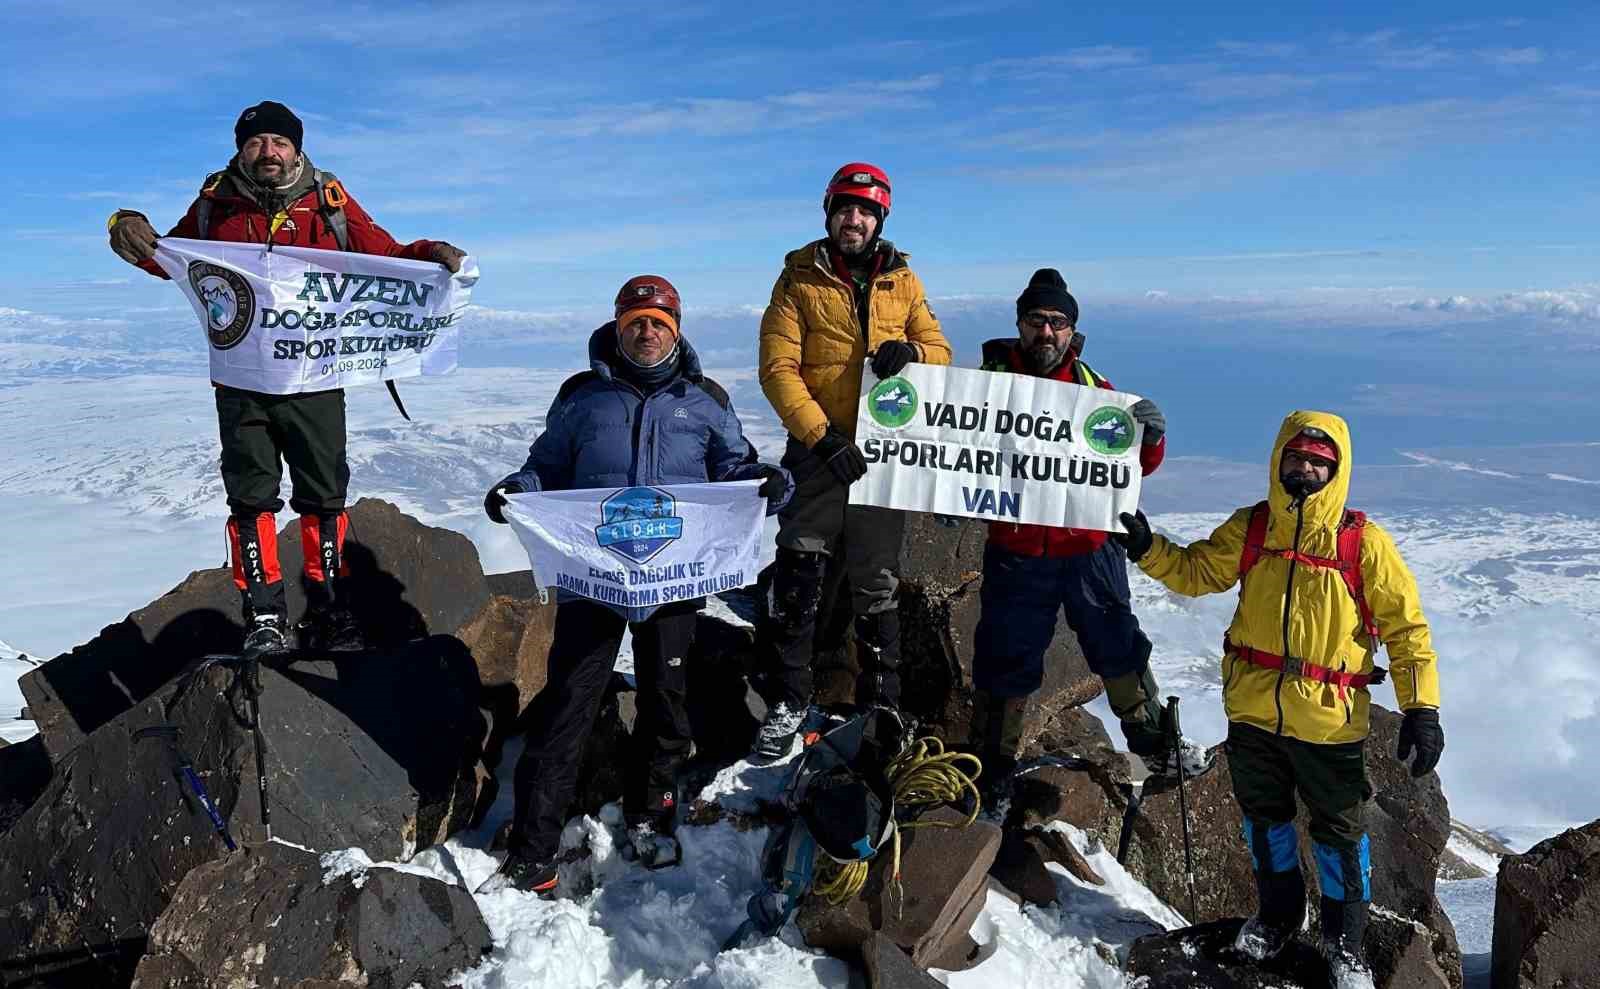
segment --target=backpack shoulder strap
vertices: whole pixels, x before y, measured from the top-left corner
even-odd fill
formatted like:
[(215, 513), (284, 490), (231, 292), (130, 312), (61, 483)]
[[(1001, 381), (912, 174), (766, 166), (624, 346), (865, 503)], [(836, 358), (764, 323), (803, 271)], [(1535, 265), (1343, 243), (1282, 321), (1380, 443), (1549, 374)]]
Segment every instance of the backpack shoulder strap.
[(340, 251), (349, 251), (348, 219), (343, 209), (350, 199), (340, 181), (333, 173), (313, 168), (313, 179), (317, 193), (319, 211), (333, 235)]
[(1364, 580), (1360, 559), (1363, 536), (1367, 521), (1365, 514), (1359, 511), (1347, 510), (1341, 524), (1338, 536), (1338, 551), (1339, 569), (1348, 589), (1358, 608), (1364, 628), (1375, 648), (1380, 641), (1375, 620), (1364, 593)]
[(1238, 576), (1241, 583), (1260, 558), (1264, 545), (1270, 514), (1268, 501), (1261, 501), (1252, 508), (1244, 545), (1241, 551), (1238, 570)]
[(213, 196), (226, 173), (225, 169), (210, 174), (203, 183), (197, 198), (196, 217), (198, 239), (207, 239), (215, 205)]

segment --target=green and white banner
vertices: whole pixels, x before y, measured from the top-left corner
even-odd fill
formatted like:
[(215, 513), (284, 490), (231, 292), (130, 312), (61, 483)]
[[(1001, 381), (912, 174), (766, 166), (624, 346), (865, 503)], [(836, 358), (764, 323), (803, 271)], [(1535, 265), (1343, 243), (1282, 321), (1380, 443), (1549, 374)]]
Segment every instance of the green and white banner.
[(456, 274), (436, 263), (349, 252), (165, 237), (159, 240), (154, 259), (188, 297), (200, 322), (210, 356), (212, 382), (269, 394), (294, 394), (453, 371), (457, 365), (461, 325), (478, 273), (476, 262), (467, 256)]
[(865, 373), (858, 411), (856, 439), (869, 464), (867, 475), (850, 487), (850, 503), (1001, 521), (1122, 532), (1118, 515), (1138, 507), (1142, 475), (1139, 453), (1143, 430), (1128, 411), (1140, 396), (1018, 374), (910, 363), (899, 375), (876, 382)]

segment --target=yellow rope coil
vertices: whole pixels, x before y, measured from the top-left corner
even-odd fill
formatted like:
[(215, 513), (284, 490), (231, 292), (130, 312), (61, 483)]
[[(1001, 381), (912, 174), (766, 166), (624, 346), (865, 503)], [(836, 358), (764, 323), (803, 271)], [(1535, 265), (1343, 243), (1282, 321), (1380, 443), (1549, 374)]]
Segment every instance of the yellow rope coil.
[[(904, 900), (900, 884), (901, 866), (900, 830), (927, 826), (966, 827), (976, 820), (981, 810), (981, 797), (974, 781), (982, 772), (982, 762), (972, 754), (946, 751), (941, 739), (926, 735), (909, 744), (886, 768), (885, 773), (892, 787), (897, 809), (958, 802), (967, 791), (972, 794), (972, 809), (966, 820), (958, 824), (938, 821), (911, 821), (896, 827), (892, 835), (891, 892), (897, 900)], [(813, 891), (825, 898), (830, 905), (841, 906), (858, 895), (866, 884), (870, 867), (867, 861), (839, 862), (824, 854), (818, 863)], [(964, 765), (971, 765), (970, 773), (962, 770)]]

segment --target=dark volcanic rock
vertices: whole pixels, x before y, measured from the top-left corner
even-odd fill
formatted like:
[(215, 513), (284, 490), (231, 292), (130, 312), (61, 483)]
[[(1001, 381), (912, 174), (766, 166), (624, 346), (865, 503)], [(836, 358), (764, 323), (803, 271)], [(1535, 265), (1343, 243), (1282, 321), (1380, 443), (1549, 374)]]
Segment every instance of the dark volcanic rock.
[(863, 943), (860, 950), (863, 966), (867, 974), (869, 989), (937, 989), (943, 985), (916, 965), (903, 949), (881, 934), (875, 933)]
[[(984, 524), (969, 520), (954, 529), (941, 526), (928, 514), (908, 513), (902, 552), (901, 616), (904, 692), (903, 707), (949, 741), (967, 741), (972, 714), (972, 671), (974, 636), (980, 612), (983, 548), (987, 533)], [(1024, 732), (1024, 744), (1035, 743), (1054, 714), (1092, 701), (1103, 690), (1101, 681), (1089, 671), (1075, 637), (1062, 620), (1046, 654), (1044, 684), (1032, 700)]]
[(51, 768), (42, 738), (37, 735), (0, 750), (0, 837), (27, 810), (44, 791), (51, 778)]
[[(1375, 798), (1367, 807), (1366, 820), (1371, 840), (1374, 904), (1426, 927), (1431, 933), (1433, 956), (1453, 988), (1461, 985), (1461, 961), (1453, 926), (1435, 899), (1435, 879), (1449, 833), (1450, 815), (1436, 773), (1415, 780), (1394, 755), (1400, 716), (1374, 705), (1366, 758)], [(1241, 838), (1242, 817), (1233, 796), (1225, 751), (1219, 751), (1215, 767), (1203, 777), (1189, 782), (1187, 795), (1192, 830), (1198, 909), (1198, 921), (1251, 914), (1256, 906), (1249, 854)], [(1158, 789), (1148, 783), (1134, 828), (1127, 865), (1130, 872), (1181, 913), (1189, 911), (1178, 794), (1175, 785)], [(1109, 847), (1116, 848), (1126, 801), (1117, 793), (1107, 791), (1105, 805), (1111, 813), (1092, 833)], [(1296, 822), (1300, 834), (1302, 870), (1306, 876), (1313, 923), (1320, 904), (1304, 811)]]
[(171, 903), (152, 928), (149, 949), (133, 980), (134, 989), (180, 989), (225, 986), (276, 986), (298, 989), (353, 985), (400, 988), (416, 984), (439, 987), (450, 975), (475, 965), (491, 945), (490, 934), (468, 892), (429, 878), (378, 868), (331, 878), (325, 885), (319, 857), (275, 843), (197, 867), (175, 890)]
[[(1257, 965), (1232, 952), (1231, 945), (1243, 920), (1239, 918), (1227, 918), (1192, 927), (1139, 938), (1130, 948), (1125, 968), (1130, 985), (1143, 989), (1328, 989), (1326, 962), (1308, 933), (1300, 935), (1276, 959)], [(1374, 914), (1364, 946), (1377, 989), (1444, 989), (1451, 983), (1432, 956), (1430, 932), (1390, 915)]]
[[(236, 675), (224, 666), (209, 666), (168, 686), (101, 727), (58, 762), (47, 789), (0, 839), (0, 955), (68, 949), (143, 935), (191, 868), (226, 854), (159, 740), (135, 738), (140, 729), (173, 724), (181, 729), (180, 744), (240, 845), (262, 841), (254, 741)], [(275, 836), (316, 849), (360, 847), (377, 859), (400, 859), (465, 825), (476, 797), (478, 748), (484, 728), (474, 701), (476, 667), (458, 639), (437, 635), (389, 652), (263, 670), (261, 706), (269, 800)]]
[[(19, 682), (52, 761), (58, 761), (89, 733), (157, 692), (194, 661), (208, 654), (237, 652), (241, 638), (240, 600), (227, 567), (196, 571), (161, 598), (105, 629), (94, 639), (24, 675)], [(461, 534), (424, 525), (385, 502), (365, 498), (350, 509), (350, 532), (346, 545), (351, 605), (371, 645), (387, 649), (429, 634), (452, 634), (481, 611), (490, 596), (474, 546)], [(279, 555), (285, 571), (291, 621), (303, 612), (304, 598), (299, 579), (301, 554), (298, 518), (292, 519), (279, 534)]]
[[(795, 918), (808, 944), (848, 957), (877, 931), (911, 953), (913, 961), (923, 969), (966, 935), (987, 894), (987, 875), (1000, 845), (1000, 828), (981, 820), (967, 827), (925, 827), (902, 831), (902, 868), (903, 907), (893, 901), (887, 876), (890, 855), (875, 856), (864, 891), (841, 907), (829, 906), (820, 896), (807, 896)], [(965, 816), (945, 807), (927, 812), (922, 819), (959, 824)]]
[(1498, 870), (1491, 976), (1494, 989), (1537, 989), (1600, 985), (1600, 819), (1541, 842), (1524, 854), (1503, 859)]

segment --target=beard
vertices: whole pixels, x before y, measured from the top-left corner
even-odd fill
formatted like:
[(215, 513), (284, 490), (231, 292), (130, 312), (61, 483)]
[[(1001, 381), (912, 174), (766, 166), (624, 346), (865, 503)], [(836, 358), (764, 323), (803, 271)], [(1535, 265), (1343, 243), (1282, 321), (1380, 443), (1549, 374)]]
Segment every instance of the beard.
[(1294, 474), (1284, 474), (1280, 476), (1280, 481), (1287, 493), (1296, 501), (1301, 501), (1326, 487), (1329, 481), (1317, 479), (1313, 476)]
[(1025, 365), (1036, 374), (1048, 374), (1060, 366), (1067, 353), (1067, 347), (1039, 341), (1024, 350), (1023, 357)]

